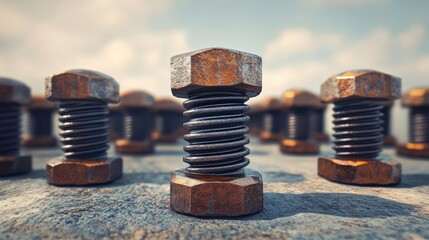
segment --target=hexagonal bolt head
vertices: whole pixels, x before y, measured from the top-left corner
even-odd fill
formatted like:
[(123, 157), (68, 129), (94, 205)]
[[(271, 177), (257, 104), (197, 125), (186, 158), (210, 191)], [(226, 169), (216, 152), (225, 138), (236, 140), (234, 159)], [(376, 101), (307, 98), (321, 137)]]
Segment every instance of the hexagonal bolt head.
[(123, 162), (121, 158), (111, 158), (104, 160), (64, 160), (61, 158), (51, 160), (47, 164), (47, 175), (48, 183), (55, 185), (87, 185), (108, 183), (114, 181), (122, 176)]
[(31, 104), (27, 107), (27, 109), (32, 110), (50, 110), (54, 111), (56, 109), (57, 105), (56, 103), (49, 101), (45, 98), (45, 96), (38, 95), (34, 95), (32, 98)]
[(282, 95), (282, 102), (283, 106), (287, 108), (292, 107), (297, 107), (316, 108), (320, 108), (324, 106), (318, 96), (312, 93), (305, 90), (287, 90), (289, 91), (285, 91)]
[(153, 108), (156, 111), (167, 111), (178, 112), (182, 112), (185, 110), (183, 106), (178, 102), (172, 99), (168, 98), (159, 98), (155, 100), (155, 102)]
[(45, 90), (46, 98), (51, 101), (66, 100), (100, 100), (109, 103), (115, 103), (119, 102), (119, 85), (112, 77), (95, 71), (87, 70), (82, 70), (72, 70), (47, 77), (45, 83)]
[(1, 77), (0, 78), (0, 103), (8, 103), (22, 105), (26, 105), (30, 103), (31, 101), (31, 91), (29, 87), (23, 83), (19, 82), (19, 81), (7, 78)]
[(0, 156), (0, 176), (5, 176), (21, 174), (31, 171), (32, 167), (32, 157), (30, 156)]
[(273, 110), (277, 110), (282, 109), (283, 106), (281, 100), (273, 97), (266, 97), (266, 99), (265, 97), (261, 103), (261, 107), (266, 111)]
[(121, 94), (121, 101), (118, 106), (120, 109), (133, 108), (150, 108), (154, 105), (155, 100), (153, 96), (147, 92), (138, 90), (139, 91), (132, 91)]
[(326, 179), (335, 182), (358, 185), (390, 185), (399, 184), (401, 180), (401, 164), (395, 161), (384, 159), (380, 157), (374, 160), (342, 160), (331, 157), (320, 157), (318, 160), (318, 175)]
[(410, 90), (404, 94), (401, 100), (403, 106), (410, 107), (412, 107), (429, 106), (429, 88), (416, 88)]
[(253, 214), (263, 210), (263, 187), (262, 176), (256, 171), (249, 169), (245, 169), (245, 176), (237, 178), (201, 177), (202, 178), (189, 177), (184, 170), (178, 170), (173, 173), (170, 180), (170, 205), (171, 209), (177, 212), (190, 215), (202, 217), (232, 217)]
[(218, 48), (209, 48), (179, 55), (172, 57), (170, 62), (171, 70), (171, 89), (174, 96), (184, 98), (189, 98), (191, 94), (195, 92), (226, 91), (234, 91), (243, 93), (250, 97), (258, 96), (262, 89), (262, 61), (261, 57), (251, 54), (228, 49)]
[(321, 98), (323, 102), (334, 102), (340, 100), (352, 98), (368, 98), (378, 100), (391, 100), (399, 98), (401, 95), (401, 79), (397, 77), (373, 70), (351, 70), (333, 76), (325, 81), (321, 87)]

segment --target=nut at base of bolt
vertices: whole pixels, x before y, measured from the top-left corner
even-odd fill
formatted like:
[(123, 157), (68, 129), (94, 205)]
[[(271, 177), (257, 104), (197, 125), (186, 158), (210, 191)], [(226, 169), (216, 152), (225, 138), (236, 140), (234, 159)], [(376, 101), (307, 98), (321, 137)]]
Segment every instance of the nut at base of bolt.
[(181, 213), (201, 217), (234, 217), (254, 214), (263, 210), (263, 185), (262, 176), (256, 171), (245, 168), (243, 176), (235, 177), (196, 176), (190, 175), (183, 169), (173, 172), (170, 181), (170, 208), (175, 211)]
[(103, 160), (81, 160), (77, 159), (65, 160), (61, 157), (59, 158), (53, 159), (47, 163), (47, 179), (49, 184), (58, 185), (87, 185), (100, 184), (112, 182), (118, 179), (122, 176), (123, 168), (123, 163), (122, 158), (110, 158)]
[(117, 133), (109, 133), (109, 140), (111, 141), (115, 141), (121, 138), (119, 134)]
[(133, 141), (124, 139), (120, 139), (115, 142), (115, 144), (116, 152), (120, 153), (129, 154), (136, 154), (153, 153), (154, 151), (154, 144), (152, 140), (140, 141)]
[(390, 160), (379, 157), (373, 160), (358, 159), (350, 160), (337, 159), (334, 157), (318, 157), (318, 175), (330, 181), (348, 184), (359, 185), (390, 185), (399, 184), (401, 180), (401, 164), (393, 160)]
[(383, 139), (383, 145), (386, 146), (394, 146), (396, 145), (396, 141), (395, 137), (391, 136), (384, 136)]
[(316, 142), (312, 140), (308, 140), (302, 141), (303, 140), (286, 139), (282, 139), (280, 143), (280, 149), (283, 153), (304, 154), (315, 154), (319, 153), (319, 144)]
[(429, 144), (421, 143), (405, 143), (403, 144), (399, 144), (397, 147), (397, 154), (407, 156), (425, 158), (429, 158)]
[(320, 142), (325, 142), (323, 143), (329, 142), (329, 135), (325, 133), (321, 132), (314, 132), (312, 137), (317, 141)]
[(52, 136), (42, 137), (24, 136), (22, 140), (23, 147), (24, 146), (28, 148), (36, 148), (53, 147), (57, 146), (57, 140), (56, 138)]
[(273, 133), (269, 131), (263, 131), (259, 133), (259, 137), (261, 141), (266, 142), (277, 142), (282, 139), (282, 134), (280, 133)]
[(0, 156), (0, 176), (4, 176), (20, 174), (26, 173), (32, 170), (32, 157), (30, 156)]
[(176, 142), (178, 138), (178, 134), (166, 135), (164, 135), (159, 132), (153, 132), (152, 137), (152, 138), (155, 142), (166, 143), (172, 143)]

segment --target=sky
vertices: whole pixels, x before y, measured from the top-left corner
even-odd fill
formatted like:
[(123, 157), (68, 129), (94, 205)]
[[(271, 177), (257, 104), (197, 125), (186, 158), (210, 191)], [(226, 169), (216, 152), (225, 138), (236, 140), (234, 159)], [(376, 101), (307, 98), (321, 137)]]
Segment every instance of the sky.
[[(96, 70), (112, 76), (120, 83), (121, 91), (139, 89), (148, 91), (157, 96), (171, 96), (169, 64), (171, 56), (208, 47), (223, 47), (256, 54), (263, 58), (263, 92), (254, 101), (260, 100), (267, 96), (280, 96), (283, 91), (294, 88), (306, 89), (318, 94), (323, 80), (342, 71), (361, 68), (379, 70), (402, 78), (403, 92), (413, 87), (429, 85), (429, 13), (429, 1), (421, 0), (408, 1), (392, 0), (313, 0), (291, 1), (222, 0), (212, 1), (190, 0), (72, 0), (8, 0), (0, 0), (0, 75), (17, 79), (29, 85), (34, 94), (44, 94), (44, 80), (46, 76), (71, 69), (80, 68)], [(406, 112), (396, 104), (394, 114), (394, 132), (400, 133), (400, 139), (406, 139)]]

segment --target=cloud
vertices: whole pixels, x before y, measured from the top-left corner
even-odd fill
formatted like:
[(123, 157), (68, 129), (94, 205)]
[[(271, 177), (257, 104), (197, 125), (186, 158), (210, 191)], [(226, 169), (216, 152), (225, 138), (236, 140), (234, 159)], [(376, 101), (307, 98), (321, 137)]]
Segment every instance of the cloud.
[(173, 55), (185, 52), (190, 50), (187, 34), (183, 29), (174, 28), (157, 31), (151, 29), (150, 25), (157, 17), (168, 13), (172, 3), (168, 0), (152, 1), (146, 0), (104, 1), (100, 0), (90, 1), (79, 0), (67, 2), (50, 0), (45, 0), (37, 2), (0, 1), (0, 74), (18, 79), (30, 85), (34, 94), (44, 94), (44, 79), (47, 75), (74, 68), (83, 68), (97, 70), (112, 76), (121, 84), (121, 90), (141, 89), (148, 90), (157, 95), (170, 95), (169, 84), (169, 58)]

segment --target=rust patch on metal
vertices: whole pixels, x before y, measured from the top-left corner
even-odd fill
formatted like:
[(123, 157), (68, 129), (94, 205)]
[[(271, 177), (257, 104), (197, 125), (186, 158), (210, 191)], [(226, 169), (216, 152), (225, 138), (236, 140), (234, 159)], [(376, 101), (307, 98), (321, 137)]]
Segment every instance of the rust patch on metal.
[(403, 106), (414, 107), (425, 106), (429, 106), (429, 88), (415, 88), (406, 92), (403, 96), (401, 100)]
[(310, 140), (301, 140), (287, 139), (283, 139), (280, 143), (280, 149), (283, 153), (302, 154), (315, 154), (319, 153), (319, 145), (316, 141)]
[(152, 140), (142, 141), (133, 141), (124, 139), (120, 139), (115, 142), (115, 146), (116, 152), (120, 153), (129, 154), (136, 154), (153, 153), (154, 151), (154, 143)]
[(399, 144), (397, 147), (397, 154), (401, 155), (406, 156), (421, 158), (429, 158), (429, 144), (425, 143), (406, 143), (402, 144)]

